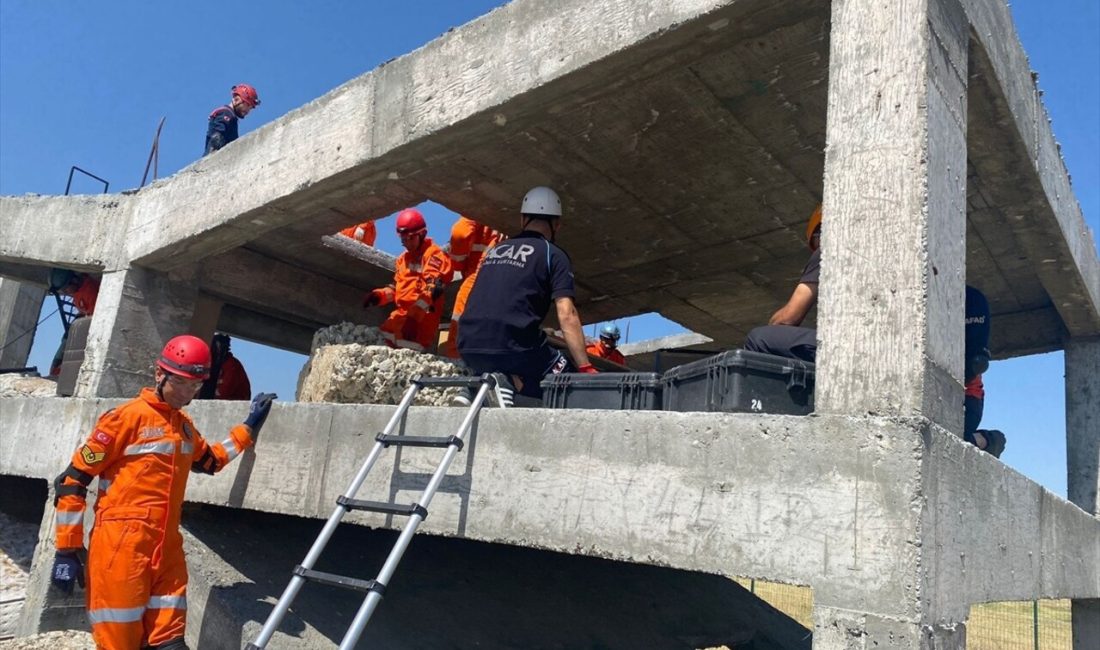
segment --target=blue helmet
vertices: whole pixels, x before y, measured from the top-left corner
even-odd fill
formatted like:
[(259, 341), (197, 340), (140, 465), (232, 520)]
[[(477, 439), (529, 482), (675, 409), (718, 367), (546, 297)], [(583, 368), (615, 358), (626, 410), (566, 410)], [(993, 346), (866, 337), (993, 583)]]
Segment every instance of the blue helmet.
[(599, 338), (604, 339), (609, 339), (616, 342), (620, 339), (621, 334), (619, 328), (613, 324), (607, 324), (602, 327), (600, 331)]

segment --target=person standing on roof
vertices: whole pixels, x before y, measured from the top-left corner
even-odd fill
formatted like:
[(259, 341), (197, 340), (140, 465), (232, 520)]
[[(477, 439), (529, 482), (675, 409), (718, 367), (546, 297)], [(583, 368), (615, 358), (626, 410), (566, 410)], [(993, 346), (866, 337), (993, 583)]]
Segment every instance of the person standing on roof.
[(249, 400), (251, 393), (251, 388), (249, 378), (242, 364), (230, 351), (230, 337), (222, 332), (213, 336), (211, 344), (212, 362), (210, 375), (203, 384), (199, 394), (199, 399), (244, 400)]
[[(135, 650), (139, 648), (185, 650), (188, 575), (179, 526), (186, 485), (191, 471), (214, 475), (254, 443), (276, 395), (257, 394), (243, 423), (232, 428), (222, 441), (208, 443), (182, 408), (192, 400), (210, 370), (211, 356), (205, 341), (185, 334), (168, 341), (156, 363), (155, 387), (143, 389), (137, 397), (105, 413), (55, 482), (56, 554), (51, 579), (54, 587), (71, 594), (75, 583), (87, 588), (85, 596), (88, 617), (97, 647), (104, 650)], [(88, 486), (99, 477), (90, 547), (84, 550), (84, 521)]]
[(465, 308), (470, 293), (474, 285), (485, 252), (497, 244), (503, 238), (499, 232), (464, 216), (460, 217), (452, 227), (449, 252), (454, 271), (462, 273), (462, 281), (452, 311), (445, 354), (452, 358), (458, 358), (457, 340), (459, 328), (459, 320)]
[(599, 334), (598, 341), (587, 346), (586, 352), (589, 357), (595, 357), (604, 359), (622, 365), (626, 365), (624, 356), (616, 347), (621, 335), (619, 328), (613, 324), (606, 324), (601, 329)]
[(238, 120), (246, 117), (252, 109), (256, 108), (260, 103), (257, 92), (253, 86), (243, 83), (232, 87), (231, 92), (232, 99), (230, 104), (218, 107), (211, 112), (208, 119), (208, 128), (206, 134), (204, 156), (220, 149), (238, 138)]
[[(486, 253), (463, 313), (458, 338), (458, 350), (463, 361), (476, 373), (497, 373), (498, 392), (503, 406), (510, 406), (507, 399), (514, 390), (527, 397), (541, 398), (540, 381), (544, 376), (568, 371), (575, 367), (580, 372), (596, 373), (585, 351), (585, 341), (574, 299), (575, 294), (573, 272), (568, 254), (552, 242), (561, 227), (562, 206), (558, 195), (549, 187), (535, 187), (526, 194), (521, 205), (520, 233), (497, 244)], [(553, 304), (568, 350), (568, 357), (549, 345), (541, 327)]]
[(377, 235), (377, 231), (374, 221), (366, 221), (359, 224), (343, 229), (338, 233), (355, 240), (368, 246), (374, 246)]
[[(94, 276), (61, 268), (52, 268), (49, 277), (49, 292), (70, 298), (75, 309), (77, 318), (93, 316), (100, 287), (100, 280)], [(68, 334), (67, 328), (51, 364), (49, 376), (56, 377), (60, 374), (64, 351), (67, 342)]]
[[(749, 334), (744, 345), (745, 350), (815, 362), (817, 345), (816, 330), (800, 326), (809, 311), (817, 304), (820, 265), (820, 238), (823, 207), (819, 205), (808, 222), (806, 232), (807, 241), (812, 253), (788, 302), (771, 316), (769, 325), (755, 328)], [(981, 374), (988, 367), (989, 353), (987, 348), (990, 328), (989, 308), (985, 296), (975, 288), (966, 286), (966, 295), (964, 439), (982, 450), (999, 457), (1005, 446), (1005, 436), (998, 430), (977, 430), (983, 412), (984, 396)]]
[(365, 307), (395, 303), (395, 307), (387, 319), (379, 328), (390, 347), (411, 349), (420, 352), (428, 351), (438, 339), (438, 329), (442, 314), (445, 286), (453, 279), (450, 257), (427, 236), (427, 227), (423, 215), (413, 207), (400, 212), (397, 217), (397, 232), (405, 249), (395, 263), (394, 284), (368, 292), (364, 302)]

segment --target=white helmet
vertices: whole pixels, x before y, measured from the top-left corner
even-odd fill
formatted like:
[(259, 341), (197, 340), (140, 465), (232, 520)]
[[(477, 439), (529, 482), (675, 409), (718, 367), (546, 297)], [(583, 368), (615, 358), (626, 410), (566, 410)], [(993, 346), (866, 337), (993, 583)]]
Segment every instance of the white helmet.
[(561, 201), (555, 191), (546, 186), (537, 186), (528, 191), (523, 200), (521, 208), (521, 214), (544, 219), (560, 218), (562, 214)]

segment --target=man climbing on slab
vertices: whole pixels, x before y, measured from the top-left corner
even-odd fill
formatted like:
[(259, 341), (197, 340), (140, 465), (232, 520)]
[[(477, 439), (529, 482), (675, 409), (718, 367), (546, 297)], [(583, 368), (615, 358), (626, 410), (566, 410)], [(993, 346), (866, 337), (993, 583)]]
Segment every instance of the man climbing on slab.
[[(186, 596), (188, 577), (179, 525), (187, 481), (191, 471), (214, 475), (254, 443), (276, 396), (260, 393), (253, 400), (244, 422), (232, 428), (224, 439), (209, 444), (182, 408), (190, 402), (210, 372), (211, 354), (204, 340), (184, 334), (168, 341), (156, 363), (154, 387), (143, 389), (138, 396), (101, 416), (89, 436), (75, 452), (68, 467), (54, 481), (56, 517), (56, 553), (52, 576), (52, 585), (69, 594), (76, 584), (87, 587), (85, 598), (94, 641), (101, 650), (135, 650), (140, 649), (185, 650)], [(94, 522), (87, 552), (84, 547), (84, 521), (88, 486), (99, 477)]]

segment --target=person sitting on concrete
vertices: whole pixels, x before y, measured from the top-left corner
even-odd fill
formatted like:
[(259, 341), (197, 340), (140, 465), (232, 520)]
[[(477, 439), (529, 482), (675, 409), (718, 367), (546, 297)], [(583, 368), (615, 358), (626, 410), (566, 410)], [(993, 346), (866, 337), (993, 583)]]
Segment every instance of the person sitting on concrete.
[(342, 230), (338, 233), (369, 246), (374, 246), (377, 235), (377, 231), (374, 221), (366, 221)]
[(596, 357), (608, 360), (621, 365), (625, 365), (625, 357), (617, 348), (617, 343), (621, 335), (619, 328), (613, 324), (606, 324), (601, 329), (599, 334), (598, 341), (587, 346), (586, 352), (589, 357)]
[(199, 399), (244, 400), (248, 400), (251, 395), (251, 388), (248, 376), (240, 361), (231, 353), (230, 348), (231, 343), (229, 335), (218, 333), (213, 336), (211, 344), (212, 358), (212, 364), (209, 378), (205, 381), (199, 395)]
[(785, 305), (773, 314), (768, 325), (755, 328), (750, 332), (744, 345), (745, 350), (815, 362), (817, 349), (816, 330), (800, 326), (817, 301), (820, 266), (820, 233), (822, 218), (822, 208), (820, 204), (811, 216), (806, 229), (807, 244), (811, 250), (811, 255), (793, 292)]
[(397, 217), (397, 232), (405, 249), (395, 263), (394, 284), (368, 292), (364, 303), (365, 307), (395, 303), (395, 307), (387, 319), (379, 328), (389, 347), (413, 349), (418, 352), (429, 351), (436, 342), (443, 309), (445, 287), (453, 279), (450, 257), (428, 237), (426, 221), (421, 213), (413, 207), (400, 212)]
[[(773, 315), (768, 326), (754, 328), (749, 334), (744, 345), (745, 350), (765, 353), (812, 362), (816, 360), (816, 330), (799, 326), (817, 301), (820, 266), (820, 234), (822, 218), (822, 209), (820, 204), (811, 217), (806, 230), (807, 241), (812, 253), (799, 281), (788, 302)], [(964, 439), (998, 458), (1005, 447), (1005, 435), (998, 430), (978, 430), (985, 396), (980, 374), (988, 367), (989, 307), (984, 295), (974, 287), (966, 286), (966, 353), (964, 423)]]
[(484, 253), (501, 241), (502, 235), (498, 231), (462, 215), (452, 227), (449, 252), (454, 272), (462, 274), (462, 281), (452, 310), (445, 350), (446, 357), (459, 358), (457, 343), (459, 327), (459, 321), (477, 277), (478, 271), (484, 258)]
[(204, 156), (220, 149), (238, 138), (238, 120), (246, 117), (252, 109), (256, 108), (260, 103), (257, 92), (254, 87), (248, 84), (239, 84), (232, 87), (231, 92), (231, 103), (214, 109), (208, 117), (208, 126), (205, 142)]
[[(487, 251), (462, 316), (462, 325), (458, 334), (458, 350), (463, 361), (476, 374), (495, 373), (498, 385), (497, 399), (502, 406), (511, 406), (512, 391), (531, 398), (541, 399), (540, 381), (547, 375), (566, 372), (575, 367), (580, 372), (596, 373), (585, 352), (585, 340), (574, 301), (575, 292), (572, 267), (568, 255), (553, 242), (561, 226), (562, 207), (558, 195), (548, 187), (534, 187), (522, 200), (519, 234), (503, 241)], [(552, 304), (555, 308), (559, 324), (569, 353), (568, 357), (549, 345), (541, 326)], [(455, 402), (468, 403), (469, 395), (462, 395)]]
[[(137, 397), (104, 413), (71, 459), (69, 466), (55, 479), (56, 551), (51, 580), (54, 587), (70, 595), (77, 584), (84, 588), (87, 615), (97, 647), (115, 650), (145, 648), (184, 650), (188, 575), (179, 526), (186, 485), (191, 472), (215, 474), (255, 443), (276, 395), (259, 393), (252, 402), (245, 420), (217, 442), (208, 443), (182, 408), (190, 402), (209, 373), (211, 358), (206, 342), (187, 334), (169, 339), (156, 363), (154, 387), (143, 388)], [(84, 523), (88, 485), (99, 476), (94, 522), (87, 552), (84, 546)]]
[(984, 410), (984, 386), (981, 375), (988, 369), (991, 354), (988, 349), (991, 320), (990, 310), (987, 299), (981, 291), (969, 285), (966, 288), (965, 311), (964, 411), (964, 439), (979, 448), (999, 458), (1006, 445), (1006, 437), (1001, 431), (978, 429)]
[[(49, 292), (58, 295), (68, 297), (71, 301), (77, 317), (91, 317), (94, 313), (100, 287), (99, 279), (89, 274), (76, 272), (61, 268), (54, 268), (50, 270), (49, 281)], [(66, 328), (58, 349), (51, 363), (49, 376), (56, 377), (60, 374), (64, 351), (68, 338), (68, 329)]]

